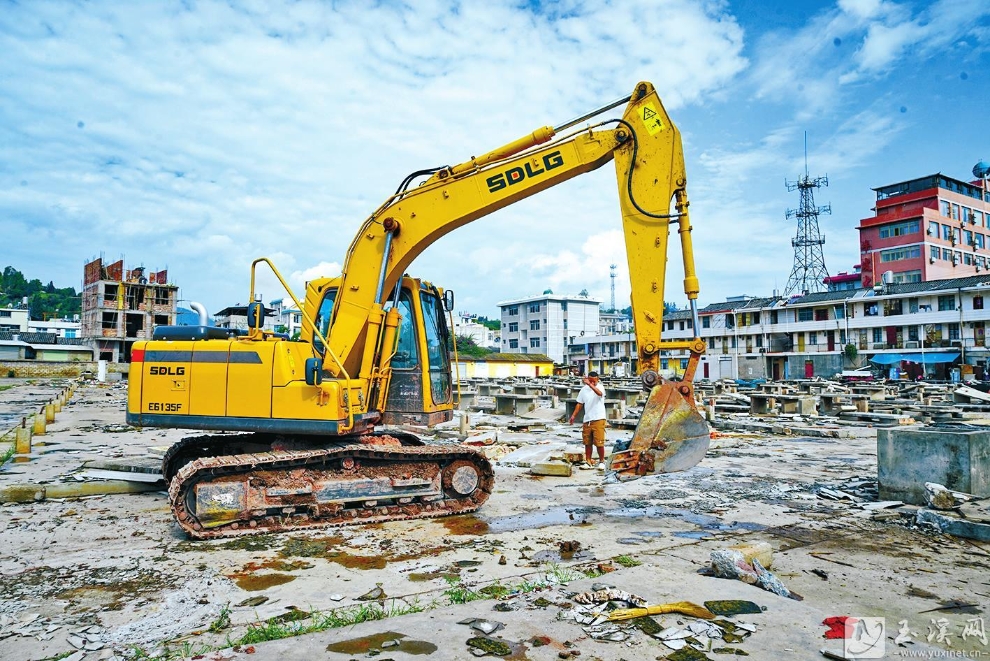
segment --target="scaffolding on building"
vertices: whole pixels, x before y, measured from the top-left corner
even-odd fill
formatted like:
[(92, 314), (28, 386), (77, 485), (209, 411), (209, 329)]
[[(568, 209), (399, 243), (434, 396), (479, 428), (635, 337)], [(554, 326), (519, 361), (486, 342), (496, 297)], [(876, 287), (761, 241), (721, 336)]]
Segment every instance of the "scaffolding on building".
[(136, 340), (151, 339), (154, 326), (176, 324), (178, 286), (169, 283), (167, 269), (149, 272), (143, 265), (125, 271), (123, 259), (106, 265), (101, 257), (88, 262), (84, 268), (80, 337), (88, 341), (100, 358), (115, 361), (127, 361), (130, 345)]

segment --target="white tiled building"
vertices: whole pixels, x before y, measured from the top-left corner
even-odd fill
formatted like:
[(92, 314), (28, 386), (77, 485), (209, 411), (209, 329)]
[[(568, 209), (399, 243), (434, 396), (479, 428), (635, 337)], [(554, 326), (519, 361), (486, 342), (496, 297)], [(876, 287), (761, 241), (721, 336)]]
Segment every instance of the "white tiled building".
[(556, 295), (548, 291), (540, 296), (506, 301), (498, 304), (501, 311), (501, 351), (509, 353), (535, 353), (548, 355), (556, 364), (564, 363), (567, 345), (581, 337), (597, 335), (599, 328), (599, 313), (600, 301), (584, 296)]

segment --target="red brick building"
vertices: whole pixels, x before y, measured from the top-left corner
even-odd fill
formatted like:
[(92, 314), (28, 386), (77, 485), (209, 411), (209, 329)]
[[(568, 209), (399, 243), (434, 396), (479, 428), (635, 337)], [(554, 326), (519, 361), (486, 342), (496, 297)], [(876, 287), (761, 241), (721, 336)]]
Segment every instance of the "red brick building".
[(892, 271), (894, 283), (907, 283), (956, 278), (979, 274), (990, 268), (990, 192), (983, 189), (983, 182), (968, 183), (939, 174), (873, 189), (877, 195), (875, 215), (861, 220), (859, 225), (861, 256), (861, 280), (863, 287), (871, 287), (879, 283), (884, 272)]

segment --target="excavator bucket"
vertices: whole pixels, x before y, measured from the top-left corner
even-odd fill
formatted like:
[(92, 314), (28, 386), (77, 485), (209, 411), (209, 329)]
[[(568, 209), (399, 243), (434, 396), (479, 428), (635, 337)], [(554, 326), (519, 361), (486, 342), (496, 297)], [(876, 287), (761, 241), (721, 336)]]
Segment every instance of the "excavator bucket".
[(632, 439), (626, 443), (617, 444), (608, 461), (608, 469), (621, 481), (634, 479), (641, 476), (687, 470), (700, 462), (708, 449), (710, 437), (708, 425), (696, 407), (691, 382), (667, 382), (655, 386), (651, 391)]

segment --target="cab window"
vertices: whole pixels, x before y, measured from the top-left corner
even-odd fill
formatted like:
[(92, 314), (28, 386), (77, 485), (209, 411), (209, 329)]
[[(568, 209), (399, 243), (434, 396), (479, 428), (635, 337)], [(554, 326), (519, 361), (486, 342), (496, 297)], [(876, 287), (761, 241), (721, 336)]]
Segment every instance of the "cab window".
[(399, 328), (399, 335), (395, 353), (391, 363), (392, 369), (406, 369), (416, 367), (419, 363), (419, 359), (415, 329), (412, 301), (409, 291), (404, 289), (401, 293), (398, 310), (402, 316)]
[[(318, 313), (315, 320), (315, 327), (322, 333), (323, 337), (327, 337), (329, 331), (332, 312), (337, 289), (328, 289), (320, 305)], [(316, 351), (322, 355), (325, 349), (323, 343), (319, 338), (315, 331), (313, 334), (312, 343)]]
[(444, 403), (450, 401), (451, 393), (451, 380), (449, 362), (446, 345), (449, 333), (445, 321), (442, 304), (439, 298), (431, 293), (421, 292), (421, 304), (423, 311), (423, 324), (426, 337), (427, 357), (429, 368), (431, 392), (434, 403)]

